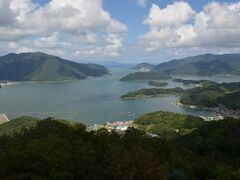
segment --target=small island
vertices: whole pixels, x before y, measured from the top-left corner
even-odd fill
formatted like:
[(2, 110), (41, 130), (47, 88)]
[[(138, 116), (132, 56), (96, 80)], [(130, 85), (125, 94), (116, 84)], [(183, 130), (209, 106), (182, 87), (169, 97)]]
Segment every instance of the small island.
[(175, 88), (166, 89), (162, 88), (154, 88), (142, 89), (132, 92), (130, 92), (120, 97), (122, 99), (132, 99), (143, 98), (159, 96), (164, 95), (180, 95), (184, 93), (185, 92), (184, 89), (177, 87)]
[(158, 87), (163, 87), (168, 85), (168, 82), (164, 82), (154, 81), (150, 81), (149, 80), (148, 85)]
[(171, 79), (171, 77), (163, 73), (154, 71), (149, 71), (151, 72), (137, 72), (129, 74), (120, 79), (120, 81), (127, 81), (144, 80), (164, 80)]
[(189, 85), (201, 85), (214, 84), (218, 84), (216, 82), (208, 80), (188, 80), (177, 78), (176, 78), (171, 81), (181, 83), (186, 86)]

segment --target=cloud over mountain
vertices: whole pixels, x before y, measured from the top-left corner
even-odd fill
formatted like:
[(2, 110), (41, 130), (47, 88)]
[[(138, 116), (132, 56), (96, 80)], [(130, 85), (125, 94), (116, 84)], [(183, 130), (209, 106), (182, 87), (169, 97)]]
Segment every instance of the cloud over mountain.
[[(102, 8), (102, 0), (52, 0), (48, 3), (44, 5), (37, 4), (30, 0), (0, 0), (0, 47), (4, 40), (6, 50), (12, 49), (14, 51), (20, 52), (24, 50), (32, 51), (47, 48), (51, 48), (45, 50), (55, 52), (64, 50), (71, 54), (81, 49), (88, 47), (90, 43), (92, 48), (99, 48), (105, 55), (110, 56), (119, 54), (120, 49), (115, 47), (119, 47), (119, 38), (123, 38), (125, 33), (128, 31), (128, 27), (124, 24), (112, 18), (108, 12)], [(111, 49), (116, 52), (109, 54), (107, 53), (110, 46), (114, 46)], [(117, 39), (109, 41), (109, 37)], [(80, 42), (76, 42), (76, 36), (79, 41)]]
[[(78, 59), (104, 60), (107, 58), (112, 59), (129, 61), (129, 59), (138, 61), (155, 60), (159, 61), (204, 53), (233, 53), (240, 52), (240, 2), (236, 1), (229, 3), (222, 1), (210, 2), (204, 5), (195, 1), (177, 1), (169, 3), (165, 1), (160, 1), (157, 5), (155, 1), (147, 0), (112, 1), (109, 6), (109, 1), (97, 0), (52, 0), (48, 1), (44, 4), (39, 4), (40, 0), (0, 0), (0, 53), (1, 55), (11, 52), (27, 52), (40, 51), (70, 59), (80, 60)], [(197, 9), (196, 4), (201, 4)], [(146, 8), (150, 8), (148, 13)], [(148, 6), (153, 2), (151, 7)]]

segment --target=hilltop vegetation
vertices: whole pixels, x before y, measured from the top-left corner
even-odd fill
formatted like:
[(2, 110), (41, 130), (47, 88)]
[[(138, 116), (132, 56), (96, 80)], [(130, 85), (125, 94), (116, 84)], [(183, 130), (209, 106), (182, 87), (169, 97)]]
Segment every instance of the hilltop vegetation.
[(54, 120), (46, 120), (38, 121), (36, 125), (20, 134), (15, 134), (12, 136), (0, 136), (0, 178), (3, 179), (130, 179), (144, 179), (148, 180), (159, 179), (240, 179), (240, 141), (239, 137), (240, 127), (240, 120), (227, 119), (222, 121), (212, 122), (208, 122), (187, 135), (179, 137), (175, 139), (155, 138), (151, 138), (143, 132), (130, 127), (122, 137), (114, 132), (111, 133), (106, 130), (102, 129), (95, 132), (87, 132), (85, 125), (77, 124), (73, 127)]
[(40, 119), (29, 117), (21, 117), (19, 118), (18, 118), (2, 124), (0, 126), (0, 136), (3, 135), (11, 135), (22, 132), (23, 129), (29, 129), (36, 126), (38, 121), (40, 120)]
[(67, 80), (84, 79), (90, 76), (96, 77), (102, 75), (110, 73), (104, 66), (93, 64), (83, 64), (65, 60), (59, 57), (46, 54), (42, 53), (29, 53), (15, 54), (13, 53), (0, 57), (0, 80), (19, 81), (58, 81)]
[(161, 137), (173, 138), (187, 134), (200, 127), (206, 122), (201, 118), (194, 116), (190, 115), (186, 115), (177, 113), (169, 112), (158, 111), (141, 116), (134, 121), (134, 123), (138, 129), (143, 130), (147, 132), (159, 135)]
[[(22, 133), (26, 130), (29, 129), (34, 128), (41, 119), (25, 116), (21, 117), (11, 120), (0, 125), (0, 136), (3, 135), (7, 135), (11, 136), (15, 134)], [(65, 124), (69, 126), (72, 126), (76, 124), (76, 122), (67, 120), (57, 119), (56, 121), (60, 122), (61, 123)], [(51, 120), (55, 118), (49, 118), (46, 120)]]

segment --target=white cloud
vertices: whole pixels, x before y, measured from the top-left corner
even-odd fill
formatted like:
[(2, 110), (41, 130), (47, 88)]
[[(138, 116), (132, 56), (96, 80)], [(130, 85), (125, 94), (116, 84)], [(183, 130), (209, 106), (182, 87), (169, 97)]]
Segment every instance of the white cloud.
[(147, 51), (159, 50), (163, 48), (181, 48), (206, 47), (213, 48), (220, 47), (218, 48), (228, 47), (237, 48), (240, 44), (240, 2), (234, 3), (223, 3), (213, 2), (206, 5), (201, 12), (195, 12), (190, 6), (187, 2), (176, 2), (171, 5), (168, 5), (166, 8), (162, 9), (156, 5), (152, 5), (149, 15), (143, 23), (149, 26), (149, 32), (144, 34), (139, 37), (140, 43), (144, 46)]
[(161, 8), (155, 4), (152, 5), (148, 18), (144, 21), (144, 24), (148, 25), (153, 28), (160, 27), (177, 26), (188, 22), (195, 13), (192, 9), (188, 3), (184, 2), (175, 2), (174, 4), (170, 5), (163, 9), (159, 9)]
[(35, 47), (44, 48), (52, 48), (57, 46), (58, 37), (58, 33), (54, 33), (50, 36), (42, 37), (36, 40), (35, 40), (32, 42)]
[(11, 11), (9, 7), (10, 5), (10, 1), (0, 1), (0, 27), (7, 26), (13, 24), (15, 20), (14, 18), (15, 16), (14, 12)]
[(120, 56), (120, 52), (123, 48), (123, 45), (121, 36), (120, 36), (116, 34), (109, 34), (106, 38), (107, 45), (105, 49), (105, 54), (109, 54), (114, 57), (115, 56)]
[[(122, 41), (125, 34), (128, 30), (127, 26), (117, 20), (112, 18), (108, 12), (102, 8), (102, 0), (52, 0), (48, 3), (42, 6), (33, 2), (32, 0), (0, 0), (0, 41), (9, 41), (10, 44), (15, 44), (15, 46), (9, 46), (13, 49), (6, 49), (10, 47), (1, 47), (1, 52), (9, 51), (36, 50), (49, 51), (49, 50), (58, 52), (62, 50), (67, 53), (66, 56), (71, 56), (76, 51), (88, 49), (90, 46), (96, 49), (100, 48), (101, 49), (110, 47), (105, 38), (112, 35), (118, 36)], [(109, 54), (102, 52), (106, 56), (112, 56), (112, 52), (109, 51)], [(99, 39), (106, 42), (99, 43)], [(72, 49), (63, 49), (67, 47)]]
[[(125, 43), (124, 40), (128, 31), (128, 27), (117, 19), (112, 18), (109, 12), (103, 9), (103, 4), (102, 0), (52, 0), (44, 5), (40, 5), (33, 2), (33, 0), (0, 0), (0, 54), (4, 54), (10, 52), (41, 51), (72, 59), (83, 59), (88, 58), (93, 60), (111, 58), (119, 58), (143, 60), (164, 58), (166, 60), (168, 56), (175, 57), (180, 57), (189, 55), (193, 53), (217, 52), (221, 53), (226, 52), (235, 52), (239, 51), (240, 43), (240, 1), (233, 3), (223, 3), (213, 2), (206, 4), (200, 12), (196, 12), (186, 1), (181, 1), (175, 2), (162, 8), (155, 4), (152, 5), (148, 16), (142, 23), (150, 28), (147, 32), (139, 36), (138, 41), (130, 45)], [(147, 0), (134, 0), (133, 2), (143, 7), (146, 5)]]

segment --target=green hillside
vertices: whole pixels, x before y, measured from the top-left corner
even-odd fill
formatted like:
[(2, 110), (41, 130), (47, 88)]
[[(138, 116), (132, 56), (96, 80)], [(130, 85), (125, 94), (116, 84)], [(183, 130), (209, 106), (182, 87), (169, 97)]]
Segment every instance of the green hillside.
[(46, 54), (42, 53), (29, 53), (15, 54), (13, 53), (0, 57), (0, 80), (23, 81), (60, 81), (65, 80), (84, 79), (90, 76), (96, 77), (102, 75), (110, 73), (104, 66), (93, 64), (83, 64), (65, 60), (59, 57)]
[[(21, 117), (11, 120), (0, 125), (0, 136), (3, 135), (13, 135), (19, 133), (23, 133), (24, 131), (24, 130), (32, 128), (36, 126), (37, 124), (41, 119), (26, 116), (22, 116), (24, 117)], [(55, 120), (61, 123), (65, 124), (69, 126), (76, 125), (77, 123), (73, 121), (58, 119)], [(48, 120), (51, 120), (53, 118), (48, 118)]]
[(26, 117), (21, 117), (7, 122), (0, 125), (0, 135), (4, 135), (3, 134), (7, 135), (11, 135), (22, 132), (24, 128), (25, 129), (28, 129), (36, 126), (38, 121), (40, 120), (40, 119), (29, 117), (24, 116)]
[(195, 88), (187, 90), (180, 99), (180, 103), (187, 105), (195, 105), (201, 107), (215, 107), (221, 104), (233, 109), (240, 109), (240, 100), (239, 102), (240, 96), (240, 83), (222, 83), (218, 84), (208, 84), (202, 87)]
[(240, 178), (240, 141), (239, 136), (240, 120), (226, 119), (221, 121), (207, 122), (202, 125), (197, 129), (185, 135), (174, 139), (162, 138), (151, 138), (145, 133), (134, 128), (129, 128), (124, 135), (120, 135), (115, 132), (108, 132), (107, 130), (101, 129), (95, 132), (87, 132), (85, 125), (68, 126), (55, 120), (44, 120), (40, 121), (32, 128), (25, 131), (21, 134), (15, 134), (12, 136), (0, 136), (0, 179), (105, 179), (127, 179), (131, 180), (138, 179), (152, 180), (157, 179), (213, 179), (236, 180)]
[(184, 135), (189, 133), (195, 129), (198, 128), (204, 124), (205, 122), (203, 119), (195, 116), (169, 112), (158, 111), (141, 116), (134, 121), (134, 123), (138, 129), (148, 132), (156, 134), (162, 137), (166, 137), (170, 138), (179, 136)]
[(234, 109), (240, 109), (240, 105), (239, 101), (240, 97), (240, 84), (239, 82), (229, 83), (217, 83), (209, 81), (197, 81), (199, 82), (203, 82), (200, 87), (196, 87), (188, 89), (183, 89), (178, 87), (174, 88), (164, 89), (166, 88), (151, 88), (136, 90), (138, 91), (129, 92), (121, 96), (120, 98), (125, 99), (130, 99), (143, 98), (159, 96), (166, 95), (181, 95), (180, 99), (180, 103), (181, 103), (185, 105), (192, 105), (200, 107), (216, 107), (220, 105), (218, 104), (222, 104), (229, 108)]
[(140, 72), (129, 74), (121, 79), (122, 81), (137, 80), (161, 80), (168, 79), (172, 76), (177, 75), (192, 75), (203, 76), (226, 75), (240, 75), (240, 54), (227, 54), (221, 55), (205, 54), (203, 55), (193, 56), (182, 59), (177, 59), (162, 63), (154, 67), (151, 71), (139, 73)]
[(205, 55), (201, 55), (189, 57), (182, 59), (174, 60), (157, 65), (153, 70), (162, 72), (171, 75), (193, 75), (206, 76), (230, 74), (235, 75), (239, 75), (240, 73), (240, 54), (226, 54), (222, 55), (204, 54)]

